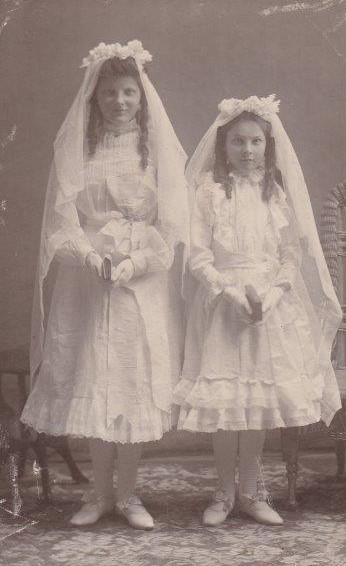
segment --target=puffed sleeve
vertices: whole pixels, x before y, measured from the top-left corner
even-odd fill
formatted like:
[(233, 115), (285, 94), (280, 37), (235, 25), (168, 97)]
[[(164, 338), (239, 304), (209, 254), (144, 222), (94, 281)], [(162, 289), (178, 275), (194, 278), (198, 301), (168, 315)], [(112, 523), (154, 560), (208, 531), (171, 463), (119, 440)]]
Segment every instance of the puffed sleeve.
[(195, 201), (191, 221), (191, 253), (189, 261), (189, 265), (192, 273), (211, 293), (214, 298), (223, 291), (224, 287), (220, 273), (214, 266), (214, 255), (211, 248), (214, 219), (214, 212), (212, 208), (211, 197), (211, 189), (206, 186), (203, 186), (197, 189)]

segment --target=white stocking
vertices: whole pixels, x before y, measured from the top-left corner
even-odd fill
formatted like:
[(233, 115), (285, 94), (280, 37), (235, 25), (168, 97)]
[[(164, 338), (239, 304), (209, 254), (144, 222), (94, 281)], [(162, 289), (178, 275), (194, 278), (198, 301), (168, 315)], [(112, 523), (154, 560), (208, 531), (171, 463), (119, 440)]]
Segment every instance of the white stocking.
[(248, 431), (239, 431), (239, 495), (256, 496), (258, 483), (260, 478), (261, 464), (261, 459), (265, 437), (265, 431), (250, 430)]
[(98, 439), (89, 439), (89, 448), (92, 460), (93, 471), (95, 487), (95, 492), (96, 498), (104, 498), (110, 500), (114, 498), (113, 481), (113, 475), (115, 456), (115, 451), (116, 447), (115, 443), (105, 441)]
[(238, 448), (238, 431), (222, 431), (220, 430), (213, 434), (213, 444), (215, 459), (215, 463), (218, 475), (220, 487), (232, 501), (234, 501), (235, 493), (235, 471)]
[(136, 486), (137, 474), (142, 452), (142, 443), (128, 444), (117, 444), (118, 474), (118, 482), (117, 499), (118, 503), (126, 503), (129, 497), (134, 491)]

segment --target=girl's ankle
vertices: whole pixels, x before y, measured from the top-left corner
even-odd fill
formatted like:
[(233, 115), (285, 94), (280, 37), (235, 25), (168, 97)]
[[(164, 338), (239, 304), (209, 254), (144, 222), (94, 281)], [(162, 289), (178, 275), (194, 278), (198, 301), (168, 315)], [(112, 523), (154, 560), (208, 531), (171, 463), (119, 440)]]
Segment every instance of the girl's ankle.
[(231, 491), (227, 490), (227, 491), (221, 488), (218, 488), (214, 493), (213, 499), (216, 501), (222, 501), (226, 503), (229, 506), (233, 507), (235, 500), (235, 493)]

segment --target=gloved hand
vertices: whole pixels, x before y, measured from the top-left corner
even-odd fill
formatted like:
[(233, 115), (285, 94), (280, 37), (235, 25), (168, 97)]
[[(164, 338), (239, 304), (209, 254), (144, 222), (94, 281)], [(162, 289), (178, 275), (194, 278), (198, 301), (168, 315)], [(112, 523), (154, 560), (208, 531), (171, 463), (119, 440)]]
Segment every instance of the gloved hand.
[(284, 293), (284, 289), (282, 287), (278, 286), (272, 286), (266, 294), (263, 303), (262, 311), (263, 309), (263, 315), (267, 317), (270, 314), (280, 301)]
[(86, 266), (95, 273), (98, 277), (103, 277), (103, 271), (102, 267), (103, 261), (101, 257), (97, 252), (93, 250), (88, 253), (86, 257), (85, 262)]
[(249, 302), (246, 296), (243, 292), (232, 286), (229, 286), (224, 289), (222, 296), (226, 301), (235, 306), (239, 314), (250, 323), (251, 311), (251, 307)]
[(133, 263), (130, 259), (126, 259), (122, 261), (116, 266), (112, 268), (112, 275), (111, 280), (114, 285), (121, 285), (130, 281), (134, 275), (135, 270)]

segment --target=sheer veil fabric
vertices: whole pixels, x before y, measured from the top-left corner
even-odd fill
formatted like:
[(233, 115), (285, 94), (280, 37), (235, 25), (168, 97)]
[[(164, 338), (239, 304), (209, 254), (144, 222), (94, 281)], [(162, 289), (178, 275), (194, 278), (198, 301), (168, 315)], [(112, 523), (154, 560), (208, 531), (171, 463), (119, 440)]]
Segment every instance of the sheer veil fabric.
[(206, 173), (212, 171), (214, 166), (216, 136), (218, 128), (232, 120), (246, 110), (259, 115), (270, 123), (275, 142), (276, 164), (282, 175), (283, 186), (288, 203), (293, 214), (293, 225), (299, 239), (301, 259), (299, 272), (295, 283), (295, 287), (306, 308), (317, 353), (316, 360), (316, 372), (324, 376), (322, 407), (323, 420), (329, 424), (335, 412), (335, 407), (340, 405), (340, 399), (336, 399), (335, 377), (330, 358), (333, 341), (341, 320), (341, 309), (333, 287), (319, 239), (308, 191), (299, 161), (288, 136), (278, 115), (279, 101), (275, 100), (275, 94), (265, 98), (251, 97), (245, 100), (231, 99), (222, 101), (219, 106), (220, 112), (200, 142), (187, 167), (186, 174), (192, 193), (190, 206), (193, 206), (195, 192)]
[[(89, 100), (95, 88), (102, 65), (110, 55), (106, 55), (90, 62), (87, 67), (81, 87), (56, 137), (54, 145), (54, 156), (49, 175), (42, 226), (39, 256), (35, 286), (32, 319), (31, 352), (31, 375), (34, 380), (42, 360), (44, 340), (44, 320), (43, 289), (48, 270), (57, 250), (70, 236), (80, 234), (82, 230), (76, 206), (76, 199), (84, 187), (84, 168), (86, 132), (90, 107)], [(134, 49), (134, 57), (148, 104), (149, 124), (149, 143), (156, 153), (154, 157), (157, 173), (158, 199), (158, 220), (170, 243), (174, 245), (180, 243), (184, 245), (184, 263), (188, 255), (189, 245), (189, 219), (187, 189), (184, 173), (186, 155), (178, 140), (158, 94), (143, 68), (141, 60)]]

